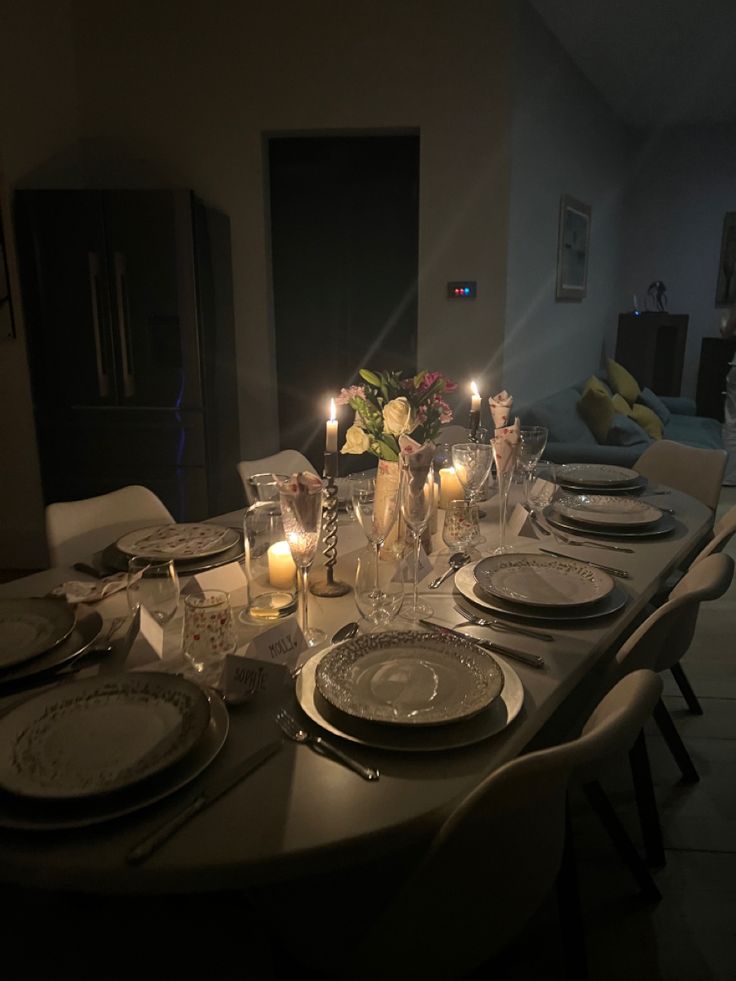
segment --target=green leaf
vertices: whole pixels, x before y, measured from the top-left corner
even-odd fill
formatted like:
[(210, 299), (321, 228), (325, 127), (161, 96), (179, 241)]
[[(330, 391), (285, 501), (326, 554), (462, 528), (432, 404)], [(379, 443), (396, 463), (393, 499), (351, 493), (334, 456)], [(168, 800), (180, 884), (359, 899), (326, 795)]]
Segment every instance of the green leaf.
[(366, 369), (360, 369), (359, 372), (360, 376), (369, 384), (380, 389), (382, 386), (382, 380), (379, 375)]

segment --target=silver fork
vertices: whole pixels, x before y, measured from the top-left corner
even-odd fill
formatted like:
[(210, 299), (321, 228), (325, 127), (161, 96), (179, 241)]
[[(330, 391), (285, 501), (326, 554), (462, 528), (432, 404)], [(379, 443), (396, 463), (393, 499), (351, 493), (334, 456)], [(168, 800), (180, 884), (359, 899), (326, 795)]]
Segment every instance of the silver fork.
[(556, 530), (552, 530), (548, 525), (542, 523), (538, 516), (532, 511), (530, 513), (533, 523), (544, 533), (550, 536), (559, 543), (573, 546), (586, 547), (595, 547), (603, 549), (632, 554), (635, 553), (633, 549), (606, 543), (597, 542), (586, 540), (582, 541), (573, 539)]
[(301, 727), (286, 709), (281, 709), (276, 713), (275, 721), (288, 738), (298, 743), (303, 743), (315, 747), (325, 755), (329, 755), (338, 760), (369, 782), (378, 780), (380, 775), (377, 769), (364, 766), (333, 744), (318, 736), (313, 736)]
[(550, 642), (555, 639), (553, 635), (540, 631), (520, 626), (520, 625), (503, 622), (495, 618), (476, 616), (456, 605), (456, 608), (463, 618), (474, 625), (485, 627), (490, 627), (505, 631), (514, 632), (534, 638)]

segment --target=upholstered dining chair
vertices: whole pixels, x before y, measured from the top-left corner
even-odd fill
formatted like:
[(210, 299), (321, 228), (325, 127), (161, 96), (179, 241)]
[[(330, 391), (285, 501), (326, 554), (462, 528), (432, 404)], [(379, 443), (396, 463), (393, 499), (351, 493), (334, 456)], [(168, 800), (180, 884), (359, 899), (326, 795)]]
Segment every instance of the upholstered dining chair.
[(661, 483), (690, 495), (715, 511), (718, 504), (727, 455), (723, 450), (698, 448), (663, 439), (654, 442), (643, 452), (634, 465), (635, 470), (652, 482)]
[(316, 474), (316, 470), (303, 454), (296, 450), (286, 449), (270, 456), (258, 459), (241, 461), (236, 465), (243, 484), (248, 505), (255, 503), (257, 499), (254, 488), (249, 479), (254, 475), (268, 473), (288, 475), (296, 472), (307, 471)]
[(51, 564), (55, 566), (66, 566), (88, 558), (93, 553), (105, 547), (128, 531), (150, 525), (172, 523), (174, 519), (166, 507), (152, 491), (142, 485), (130, 485), (104, 495), (75, 501), (54, 503), (47, 506), (45, 512), (46, 532)]
[(350, 873), (357, 901), (323, 880), (324, 895), (305, 885), (311, 902), (285, 925), (283, 940), (296, 960), (318, 970), (321, 976), (389, 981), (413, 977), (448, 981), (465, 976), (510, 943), (556, 883), (562, 918), (562, 937), (571, 977), (585, 978), (585, 948), (566, 808), (567, 782), (572, 770), (628, 750), (661, 695), (661, 680), (650, 671), (637, 671), (622, 679), (604, 698), (591, 715), (578, 739), (516, 758), (489, 775), (462, 800), (440, 828), (423, 855), (396, 891), (391, 878), (378, 884), (378, 900), (363, 888), (365, 880), (359, 873)]
[(464, 443), (468, 441), (468, 427), (464, 427), (456, 424), (452, 424), (442, 427), (437, 437), (436, 443), (446, 443), (452, 445), (459, 443)]

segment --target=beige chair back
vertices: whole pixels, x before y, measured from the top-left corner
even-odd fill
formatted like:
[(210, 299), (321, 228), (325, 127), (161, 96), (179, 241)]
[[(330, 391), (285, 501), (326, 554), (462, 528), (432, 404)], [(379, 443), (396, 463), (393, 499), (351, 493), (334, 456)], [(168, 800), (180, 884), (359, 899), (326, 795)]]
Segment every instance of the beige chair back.
[(442, 428), (437, 436), (436, 443), (439, 444), (445, 443), (451, 445), (459, 443), (466, 443), (468, 440), (468, 428), (455, 424), (453, 425), (448, 425)]
[(68, 566), (78, 561), (89, 559), (92, 554), (106, 547), (127, 532), (150, 525), (172, 523), (174, 519), (166, 507), (154, 493), (144, 486), (130, 485), (108, 494), (76, 501), (55, 503), (47, 506), (45, 512), (47, 539), (52, 566)]
[(727, 455), (724, 450), (695, 448), (669, 440), (659, 440), (652, 443), (640, 456), (634, 466), (635, 470), (650, 481), (656, 483), (661, 483), (688, 494), (705, 504), (714, 511), (718, 504)]
[(718, 599), (729, 588), (734, 572), (734, 560), (721, 552), (707, 557), (691, 567), (672, 591), (668, 600), (651, 614), (631, 635), (619, 650), (616, 659), (620, 674), (643, 668), (655, 671), (662, 671), (677, 664), (690, 647), (696, 626), (700, 602)]
[(517, 758), (490, 775), (461, 802), (438, 832), (426, 856), (375, 924), (363, 932), (362, 941), (352, 950), (351, 963), (360, 965), (358, 977), (387, 980), (411, 977), (449, 981), (475, 969), (514, 937), (550, 890), (561, 864), (564, 838), (566, 787), (572, 769), (628, 750), (661, 694), (661, 681), (649, 671), (640, 671), (626, 677), (601, 701), (577, 740)]
[(258, 474), (270, 473), (288, 475), (298, 472), (306, 471), (317, 474), (315, 469), (302, 453), (292, 449), (287, 449), (267, 457), (253, 460), (240, 461), (237, 465), (237, 469), (243, 484), (248, 505), (255, 503), (257, 499), (253, 488), (249, 481), (250, 476)]
[(726, 546), (736, 532), (736, 506), (732, 506), (716, 523), (713, 532), (713, 537), (696, 557), (691, 564), (691, 566), (710, 555), (721, 552)]

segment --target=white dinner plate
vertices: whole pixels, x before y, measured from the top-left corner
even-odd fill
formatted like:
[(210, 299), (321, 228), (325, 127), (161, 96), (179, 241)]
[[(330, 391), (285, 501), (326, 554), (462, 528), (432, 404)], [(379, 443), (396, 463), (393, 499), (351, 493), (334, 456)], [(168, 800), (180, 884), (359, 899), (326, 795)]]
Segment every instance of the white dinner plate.
[(543, 511), (545, 518), (549, 524), (564, 531), (568, 531), (589, 537), (618, 539), (625, 538), (644, 538), (670, 534), (677, 526), (677, 522), (674, 516), (664, 513), (657, 522), (643, 526), (628, 526), (608, 527), (584, 524), (572, 520), (562, 516), (557, 509), (554, 503)]
[(628, 600), (628, 595), (618, 584), (614, 584), (614, 590), (597, 603), (574, 607), (543, 607), (525, 606), (509, 603), (482, 590), (476, 582), (472, 566), (464, 566), (455, 575), (454, 583), (461, 597), (455, 596), (455, 602), (462, 606), (461, 598), (466, 599), (473, 605), (467, 608), (474, 613), (480, 612), (476, 607), (501, 615), (512, 621), (517, 620), (549, 624), (564, 623), (566, 627), (610, 614), (623, 608)]
[(585, 487), (600, 487), (632, 485), (638, 483), (640, 476), (636, 471), (623, 467), (604, 464), (584, 463), (560, 464), (557, 469), (557, 478), (562, 483), (566, 482)]
[(661, 518), (663, 511), (639, 499), (604, 495), (586, 494), (555, 502), (556, 509), (562, 516), (581, 523), (605, 527), (628, 526), (643, 526), (653, 524)]
[(315, 675), (321, 661), (330, 652), (330, 648), (317, 653), (304, 664), (296, 681), (295, 692), (297, 701), (306, 715), (325, 731), (354, 743), (392, 751), (429, 752), (457, 749), (477, 743), (505, 729), (520, 712), (524, 699), (524, 689), (518, 674), (500, 658), (496, 660), (493, 655), (481, 650), (483, 657), (493, 660), (503, 674), (503, 687), (499, 696), (490, 705), (470, 718), (443, 725), (423, 727), (379, 725), (342, 713), (321, 696), (316, 686)]
[(202, 558), (222, 552), (235, 544), (238, 540), (237, 532), (233, 529), (209, 523), (181, 523), (143, 528), (130, 532), (120, 538), (116, 544), (119, 550), (129, 555), (162, 560), (173, 559), (177, 560)]
[(451, 723), (471, 716), (485, 708), (501, 693), (504, 679), (497, 663), (473, 643), (455, 637), (415, 631), (387, 631), (363, 635), (336, 645), (321, 662), (316, 673), (316, 683), (321, 696), (342, 712), (366, 721), (411, 726), (425, 726)]
[(26, 831), (57, 831), (88, 827), (131, 814), (166, 798), (187, 785), (203, 772), (215, 759), (224, 745), (228, 734), (229, 718), (225, 705), (215, 693), (211, 692), (207, 695), (210, 705), (210, 721), (200, 741), (182, 760), (148, 780), (110, 795), (69, 801), (41, 801), (18, 797), (0, 791), (0, 827)]
[(109, 793), (134, 784), (176, 763), (194, 747), (206, 730), (210, 714), (208, 698), (198, 686), (178, 676), (159, 673), (136, 672), (73, 681), (55, 687), (15, 707), (0, 719), (0, 788), (14, 794), (38, 799), (65, 800)]
[(80, 656), (94, 643), (102, 631), (103, 621), (99, 613), (93, 612), (77, 622), (67, 638), (50, 650), (29, 661), (0, 672), (0, 690), (6, 687), (21, 687), (23, 682), (47, 673), (52, 673)]
[(58, 644), (71, 634), (75, 621), (74, 609), (61, 598), (34, 598), (0, 599), (0, 671), (38, 657)]
[(613, 590), (613, 581), (608, 574), (585, 563), (572, 559), (529, 553), (514, 553), (488, 556), (476, 563), (472, 568), (475, 580), (484, 591), (509, 603), (527, 606), (560, 608), (585, 605), (599, 601)]

